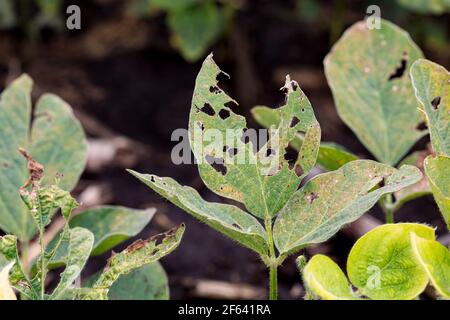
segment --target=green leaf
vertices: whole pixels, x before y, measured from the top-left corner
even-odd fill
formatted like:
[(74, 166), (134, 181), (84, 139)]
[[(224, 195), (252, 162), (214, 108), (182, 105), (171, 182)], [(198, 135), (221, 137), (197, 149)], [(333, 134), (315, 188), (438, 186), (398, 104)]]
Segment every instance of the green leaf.
[(414, 254), (422, 266), (425, 270), (433, 285), (436, 289), (440, 296), (450, 299), (450, 253), (448, 249), (437, 241), (429, 240), (419, 237), (412, 233), (411, 236), (411, 241)]
[(156, 192), (177, 206), (211, 227), (235, 240), (239, 243), (263, 255), (267, 254), (268, 250), (267, 239), (267, 233), (258, 221), (258, 220), (235, 206), (224, 204), (207, 202), (201, 198), (197, 191), (190, 187), (180, 185), (174, 180), (170, 178), (161, 178), (154, 175), (142, 174), (129, 170), (128, 171), (133, 175)]
[(450, 158), (450, 73), (443, 67), (430, 61), (424, 59), (420, 59), (413, 64), (411, 71), (412, 82), (415, 89), (416, 97), (419, 103), (419, 110), (425, 115), (429, 130), (434, 151), (439, 155), (445, 155)]
[(167, 19), (167, 23), (172, 33), (172, 41), (174, 46), (178, 48), (185, 59), (189, 61), (195, 61), (204, 56), (207, 50), (220, 35), (223, 29), (224, 21), (223, 12), (217, 6), (214, 1), (206, 0), (201, 3), (178, 10), (172, 10), (168, 12)]
[[(204, 62), (196, 80), (189, 122), (189, 134), (191, 147), (197, 161), (200, 175), (207, 187), (219, 195), (238, 201), (244, 204), (248, 211), (259, 218), (270, 219), (278, 212), (297, 189), (303, 177), (314, 167), (320, 143), (320, 128), (309, 101), (296, 83), (287, 77), (285, 88), (287, 95), (286, 105), (277, 109), (281, 120), (279, 127), (272, 127), (269, 133), (269, 140), (256, 152), (256, 141), (245, 140), (246, 122), (245, 118), (234, 113), (227, 105), (235, 102), (217, 86), (217, 77), (221, 72), (210, 54)], [(305, 133), (305, 139), (295, 163), (290, 164), (284, 157), (289, 144), (296, 136), (299, 131)], [(213, 159), (223, 165), (221, 169), (211, 163)]]
[(71, 190), (76, 184), (85, 165), (86, 157), (86, 140), (81, 125), (74, 116), (69, 105), (56, 96), (47, 94), (42, 96), (38, 101), (34, 111), (34, 117), (32, 122), (31, 96), (32, 81), (28, 76), (23, 75), (9, 85), (1, 95), (0, 106), (0, 135), (5, 143), (0, 145), (0, 228), (6, 232), (16, 234), (21, 241), (27, 241), (35, 235), (36, 229), (31, 215), (19, 196), (18, 189), (28, 178), (26, 163), (17, 150), (21, 147), (27, 149), (34, 158), (46, 168), (45, 183), (54, 182), (56, 172), (62, 173), (64, 177), (61, 181), (60, 185), (62, 189)]
[(94, 256), (102, 254), (124, 241), (139, 234), (150, 221), (155, 213), (156, 209), (152, 208), (141, 210), (132, 209), (120, 206), (101, 206), (88, 209), (77, 215), (71, 220), (69, 224), (71, 228), (80, 227), (88, 229), (94, 234), (95, 240), (93, 249), (91, 255)]
[(441, 14), (450, 11), (450, 0), (397, 0), (399, 4), (408, 9), (412, 11), (425, 14), (429, 13), (434, 14)]
[[(154, 6), (158, 6), (160, 8), (164, 10), (170, 11), (186, 9), (186, 8), (195, 4), (199, 2), (198, 0), (150, 0)], [(205, 2), (202, 0), (201, 2)]]
[(429, 155), (424, 162), (425, 173), (428, 179), (429, 184), (433, 193), (434, 198), (441, 212), (449, 230), (450, 230), (450, 162), (450, 158), (444, 156), (440, 156), (434, 157)]
[(369, 29), (365, 21), (360, 21), (349, 28), (335, 45), (324, 61), (326, 77), (331, 88), (339, 116), (353, 131), (359, 139), (378, 160), (386, 164), (395, 165), (426, 132), (416, 129), (421, 121), (409, 76), (409, 68), (415, 60), (422, 57), (422, 53), (406, 32), (389, 22), (382, 20), (380, 29)]
[(112, 286), (108, 294), (109, 300), (169, 300), (169, 289), (167, 275), (158, 261), (132, 271), (128, 274), (121, 276)]
[(107, 299), (109, 290), (114, 283), (123, 275), (129, 274), (131, 271), (157, 261), (177, 248), (180, 242), (185, 229), (185, 225), (182, 225), (164, 234), (155, 236), (146, 241), (138, 240), (120, 253), (113, 255), (108, 261), (108, 263), (103, 272), (93, 286), (92, 291), (84, 299)]
[(314, 295), (326, 300), (353, 300), (358, 298), (353, 292), (349, 283), (345, 275), (338, 265), (332, 260), (326, 256), (322, 255), (314, 255), (304, 268), (303, 273), (303, 281), (306, 286)]
[[(318, 153), (317, 163), (324, 169), (330, 171), (338, 169), (343, 165), (351, 161), (359, 159), (358, 157), (345, 149), (343, 146), (330, 142), (323, 142), (320, 146)], [(257, 106), (252, 108), (251, 112), (256, 121), (261, 125), (267, 128), (279, 125), (280, 119), (279, 115), (276, 110), (265, 106)], [(292, 140), (291, 145), (295, 150), (300, 151), (304, 140), (304, 134), (297, 134), (297, 136)]]
[[(309, 244), (318, 243), (325, 241), (335, 234), (342, 226), (355, 220), (371, 208), (383, 195), (391, 193), (420, 180), (422, 173), (414, 166), (404, 166), (398, 169), (369, 160), (357, 160), (346, 164), (337, 170), (316, 176), (299, 189), (280, 212), (274, 224), (274, 241), (281, 254), (289, 254)], [(380, 182), (384, 182), (383, 187), (375, 188)]]
[(359, 288), (360, 292), (372, 299), (383, 299), (390, 300), (394, 299), (403, 300), (414, 299), (424, 290), (428, 282), (428, 277), (422, 267), (418, 264), (412, 249), (410, 235), (411, 231), (418, 236), (430, 240), (434, 240), (435, 236), (434, 229), (424, 225), (408, 223), (402, 223), (400, 224), (386, 224), (376, 228), (369, 232), (358, 240), (352, 248), (347, 261), (347, 269), (348, 275), (353, 285)]
[(68, 251), (64, 264), (66, 265), (65, 269), (60, 276), (60, 281), (58, 285), (54, 290), (49, 299), (56, 300), (61, 299), (65, 292), (73, 283), (80, 274), (86, 263), (90, 255), (94, 242), (94, 236), (88, 229), (77, 227), (69, 230)]

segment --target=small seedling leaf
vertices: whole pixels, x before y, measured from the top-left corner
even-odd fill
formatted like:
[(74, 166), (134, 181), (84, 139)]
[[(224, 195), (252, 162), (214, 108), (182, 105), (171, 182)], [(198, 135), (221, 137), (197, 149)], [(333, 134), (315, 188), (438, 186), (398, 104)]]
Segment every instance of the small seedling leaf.
[(435, 240), (435, 234), (434, 229), (424, 225), (408, 223), (402, 223), (400, 224), (385, 224), (369, 232), (358, 240), (352, 248), (347, 261), (347, 270), (349, 278), (353, 285), (357, 287), (361, 293), (372, 299), (383, 299), (390, 300), (394, 299), (403, 300), (415, 299), (425, 288), (428, 282), (428, 276), (417, 260), (412, 249), (410, 233), (414, 233), (418, 236), (428, 240)]
[[(319, 175), (309, 181), (295, 193), (286, 205), (280, 212), (274, 224), (274, 241), (281, 254), (289, 254), (309, 244), (318, 243), (325, 241), (335, 234), (342, 226), (355, 220), (371, 208), (383, 195), (391, 193), (419, 181), (422, 176), (420, 170), (413, 166), (404, 166), (398, 169), (370, 160), (357, 160), (346, 164), (337, 170)], [(376, 188), (378, 184), (384, 182), (382, 187)]]
[(437, 241), (429, 240), (419, 237), (415, 234), (411, 232), (411, 241), (414, 254), (428, 275), (433, 285), (439, 294), (444, 298), (450, 299), (450, 253), (448, 249)]
[(422, 57), (422, 53), (406, 32), (389, 22), (381, 19), (381, 28), (370, 29), (365, 21), (360, 21), (349, 28), (335, 45), (324, 61), (326, 77), (333, 93), (338, 113), (342, 120), (352, 129), (359, 139), (378, 160), (386, 164), (395, 165), (407, 152), (426, 132), (416, 129), (422, 120), (417, 110), (417, 105), (409, 76), (409, 68), (415, 60)]
[(313, 295), (325, 300), (353, 300), (358, 298), (353, 292), (345, 274), (335, 262), (326, 256), (322, 255), (314, 255), (303, 270), (303, 280), (308, 290), (312, 292)]

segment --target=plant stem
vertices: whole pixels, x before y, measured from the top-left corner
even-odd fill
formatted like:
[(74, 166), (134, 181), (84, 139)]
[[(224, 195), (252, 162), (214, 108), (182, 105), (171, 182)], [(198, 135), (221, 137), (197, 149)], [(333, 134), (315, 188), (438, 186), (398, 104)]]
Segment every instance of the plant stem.
[(278, 296), (278, 286), (277, 273), (278, 261), (275, 255), (275, 248), (273, 238), (272, 226), (272, 222), (270, 218), (265, 220), (265, 226), (268, 234), (269, 248), (269, 277), (270, 278), (269, 283), (269, 300), (277, 300)]
[(44, 252), (45, 254), (44, 241), (43, 231), (42, 228), (39, 232), (39, 240), (41, 251), (40, 259), (41, 261), (41, 300), (44, 300), (45, 294), (45, 272), (44, 267), (45, 269), (45, 265)]
[(393, 199), (391, 194), (387, 194), (384, 200), (384, 201), (381, 202), (382, 205), (381, 206), (385, 215), (385, 219), (386, 223), (394, 223), (394, 212)]

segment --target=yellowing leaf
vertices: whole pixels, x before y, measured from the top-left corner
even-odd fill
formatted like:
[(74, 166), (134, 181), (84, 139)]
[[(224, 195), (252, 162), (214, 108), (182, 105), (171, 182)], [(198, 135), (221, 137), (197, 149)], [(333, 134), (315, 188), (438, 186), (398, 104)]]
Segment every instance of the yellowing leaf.
[(412, 248), (410, 234), (412, 232), (425, 239), (430, 240), (435, 240), (435, 234), (434, 229), (424, 225), (409, 223), (401, 223), (399, 224), (386, 224), (378, 227), (369, 232), (359, 239), (352, 248), (347, 261), (347, 271), (349, 278), (353, 285), (357, 287), (361, 293), (372, 299), (379, 300), (406, 300), (416, 298), (425, 288), (428, 282), (428, 277), (422, 266), (418, 264)]
[(349, 28), (335, 45), (324, 61), (326, 77), (331, 88), (339, 116), (353, 131), (359, 139), (374, 156), (380, 161), (394, 166), (427, 131), (418, 131), (417, 127), (421, 121), (409, 75), (409, 68), (415, 60), (422, 57), (422, 53), (406, 32), (389, 22), (382, 20), (380, 28), (369, 29), (366, 21), (360, 21)]
[(14, 265), (13, 261), (6, 266), (2, 269), (0, 271), (0, 300), (17, 300), (16, 296), (10, 284), (9, 279), (9, 273), (11, 269)]
[(352, 300), (357, 299), (356, 295), (354, 294), (348, 281), (345, 275), (337, 264), (332, 260), (326, 256), (322, 255), (314, 255), (303, 270), (303, 280), (308, 289), (315, 295), (325, 300)]
[(436, 289), (440, 296), (450, 299), (450, 253), (448, 249), (437, 241), (429, 240), (419, 237), (413, 233), (411, 233), (411, 241), (414, 254), (427, 273), (433, 285)]

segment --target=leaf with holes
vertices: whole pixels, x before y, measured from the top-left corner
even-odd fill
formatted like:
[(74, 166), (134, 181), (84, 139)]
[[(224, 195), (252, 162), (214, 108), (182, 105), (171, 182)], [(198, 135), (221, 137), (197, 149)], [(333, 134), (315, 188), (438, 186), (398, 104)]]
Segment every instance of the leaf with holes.
[(353, 300), (358, 299), (357, 295), (353, 292), (345, 274), (335, 262), (326, 256), (322, 255), (314, 255), (304, 268), (302, 272), (304, 284), (309, 292), (313, 295), (325, 300)]
[[(418, 168), (411, 166), (404, 166), (398, 169), (369, 160), (357, 160), (346, 164), (338, 170), (318, 175), (310, 180), (300, 189), (296, 192), (280, 212), (274, 224), (274, 237), (275, 243), (280, 253), (285, 255), (296, 251), (310, 244), (324, 242), (336, 233), (342, 226), (355, 220), (371, 208), (384, 195), (397, 191), (418, 181), (422, 176)], [(377, 188), (380, 183), (385, 184)]]
[(422, 120), (417, 110), (417, 105), (409, 76), (409, 70), (414, 61), (422, 57), (422, 53), (404, 30), (382, 19), (380, 28), (369, 29), (365, 21), (358, 22), (347, 30), (325, 59), (324, 63), (326, 76), (332, 91), (338, 113), (341, 118), (353, 131), (370, 152), (380, 161), (394, 166), (426, 132), (417, 129)]
[(81, 125), (74, 116), (69, 105), (54, 95), (46, 94), (39, 99), (34, 110), (34, 116), (32, 120), (31, 96), (32, 81), (28, 76), (23, 75), (8, 86), (1, 95), (0, 106), (0, 136), (3, 142), (0, 147), (0, 228), (5, 231), (17, 235), (21, 241), (27, 241), (35, 235), (36, 229), (32, 217), (23, 203), (17, 191), (28, 177), (25, 161), (20, 155), (18, 151), (20, 147), (26, 148), (34, 158), (46, 167), (45, 183), (53, 182), (57, 172), (64, 175), (59, 186), (65, 190), (70, 190), (75, 186), (85, 165), (86, 157), (86, 140)]
[(403, 223), (399, 224), (386, 224), (376, 228), (369, 232), (358, 240), (352, 248), (347, 261), (347, 270), (349, 278), (353, 285), (357, 287), (361, 293), (372, 299), (384, 299), (389, 300), (396, 299), (401, 300), (414, 299), (424, 290), (428, 282), (428, 277), (422, 266), (418, 263), (412, 248), (411, 241), (411, 233), (428, 240), (435, 240), (435, 234), (434, 229), (424, 225), (409, 223)]
[[(344, 147), (335, 143), (327, 142), (321, 143), (319, 148), (317, 162), (323, 169), (331, 171), (337, 169), (348, 162), (359, 159), (358, 157), (345, 149)], [(276, 110), (265, 106), (256, 106), (251, 111), (254, 118), (259, 124), (267, 128), (279, 125), (280, 119), (279, 115)], [(291, 145), (295, 150), (300, 151), (305, 138), (303, 134), (300, 133), (292, 140)]]
[(450, 158), (444, 156), (440, 156), (434, 157), (429, 155), (424, 162), (425, 173), (428, 179), (429, 184), (433, 193), (434, 198), (441, 212), (449, 230), (450, 230)]
[[(229, 106), (235, 102), (217, 86), (217, 78), (221, 72), (210, 55), (204, 62), (196, 80), (189, 122), (189, 132), (191, 147), (197, 160), (200, 176), (209, 189), (220, 195), (243, 203), (249, 212), (262, 219), (272, 219), (297, 189), (301, 180), (315, 166), (320, 140), (320, 128), (310, 103), (296, 83), (287, 78), (285, 88), (287, 92), (287, 100), (284, 106), (276, 110), (280, 118), (280, 125), (271, 127), (268, 141), (258, 149), (255, 132), (247, 129), (245, 118), (234, 113)], [(299, 132), (305, 133), (305, 140), (297, 158), (290, 164), (285, 158), (286, 149)]]
[(428, 240), (417, 236), (416, 234), (412, 233), (411, 236), (411, 241), (414, 254), (422, 266), (425, 270), (431, 281), (431, 282), (439, 294), (442, 298), (450, 299), (450, 250), (438, 242), (433, 240)]
[(413, 64), (411, 71), (412, 82), (414, 86), (417, 99), (419, 103), (419, 110), (425, 115), (431, 138), (434, 151), (439, 155), (444, 155), (450, 158), (450, 74), (446, 69), (439, 65), (424, 59), (420, 59)]
[(177, 248), (183, 235), (185, 228), (183, 224), (166, 233), (155, 236), (146, 241), (138, 240), (121, 252), (112, 256), (108, 261), (108, 263), (103, 272), (102, 272), (90, 291), (84, 298), (87, 299), (98, 299), (102, 300), (108, 298), (108, 293), (112, 285), (122, 276), (127, 274), (136, 269), (157, 261)]

